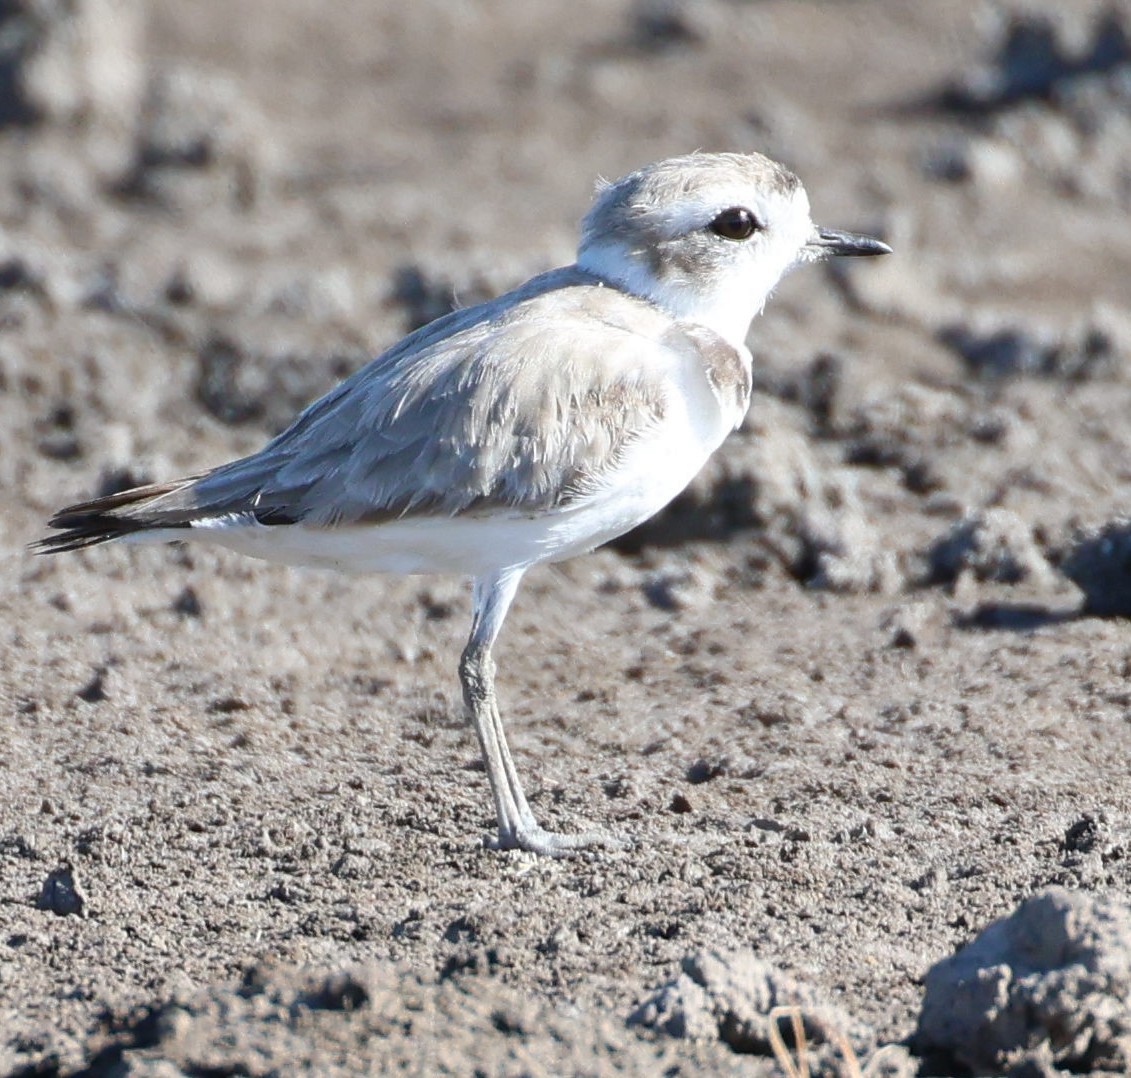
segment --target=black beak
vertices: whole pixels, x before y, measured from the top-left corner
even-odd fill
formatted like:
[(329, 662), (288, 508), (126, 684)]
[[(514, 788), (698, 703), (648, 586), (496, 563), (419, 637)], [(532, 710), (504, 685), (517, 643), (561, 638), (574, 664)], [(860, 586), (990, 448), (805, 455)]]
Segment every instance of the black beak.
[(804, 249), (814, 258), (825, 258), (833, 256), (872, 256), (892, 253), (892, 249), (880, 240), (865, 235), (826, 228), (818, 228)]

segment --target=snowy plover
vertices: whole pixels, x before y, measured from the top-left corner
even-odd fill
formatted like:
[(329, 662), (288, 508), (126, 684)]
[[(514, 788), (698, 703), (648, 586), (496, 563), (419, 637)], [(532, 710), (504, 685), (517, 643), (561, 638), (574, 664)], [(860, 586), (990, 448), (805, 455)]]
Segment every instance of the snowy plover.
[(743, 340), (773, 287), (791, 267), (830, 256), (890, 253), (878, 239), (813, 226), (804, 189), (792, 172), (760, 155), (698, 153), (653, 164), (601, 188), (584, 222), (576, 264), (542, 274), (496, 300), (446, 315), (403, 339), (309, 407), (259, 452), (196, 476), (128, 491), (63, 509), (49, 523), (62, 531), (36, 544), (43, 553), (72, 550), (112, 540), (201, 540), (272, 561), (353, 571), (462, 574), (473, 579), (473, 626), (458, 668), (465, 702), (480, 743), (497, 813), (497, 846), (554, 855), (617, 842), (602, 833), (563, 835), (541, 829), (527, 803), (506, 742), (496, 699), (492, 648), (523, 574), (534, 565), (584, 552), (627, 531), (657, 512), (682, 490), (747, 411), (753, 360)]

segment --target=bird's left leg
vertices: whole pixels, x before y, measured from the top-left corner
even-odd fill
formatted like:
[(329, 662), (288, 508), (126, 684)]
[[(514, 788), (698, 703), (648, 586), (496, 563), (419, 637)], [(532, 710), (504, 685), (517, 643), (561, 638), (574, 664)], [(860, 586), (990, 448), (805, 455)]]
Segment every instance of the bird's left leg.
[(505, 736), (494, 687), (495, 667), (490, 651), (516, 592), (523, 570), (515, 569), (475, 580), (473, 594), (473, 625), (468, 643), (461, 657), (460, 676), (466, 705), (481, 747), (497, 813), (498, 837), (494, 844), (499, 849), (521, 849), (552, 856), (563, 856), (599, 846), (612, 847), (623, 845), (621, 841), (602, 832), (579, 834), (560, 834), (544, 830), (537, 822), (527, 802)]

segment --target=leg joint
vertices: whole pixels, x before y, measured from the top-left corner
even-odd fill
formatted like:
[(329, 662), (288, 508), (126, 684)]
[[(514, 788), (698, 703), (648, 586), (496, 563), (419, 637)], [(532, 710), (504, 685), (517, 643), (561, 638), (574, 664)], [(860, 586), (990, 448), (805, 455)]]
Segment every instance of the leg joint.
[(474, 690), (476, 695), (482, 695), (489, 692), (493, 683), (495, 671), (495, 665), (491, 657), (489, 646), (472, 641), (468, 643), (461, 656), (459, 667), (460, 678), (466, 690)]

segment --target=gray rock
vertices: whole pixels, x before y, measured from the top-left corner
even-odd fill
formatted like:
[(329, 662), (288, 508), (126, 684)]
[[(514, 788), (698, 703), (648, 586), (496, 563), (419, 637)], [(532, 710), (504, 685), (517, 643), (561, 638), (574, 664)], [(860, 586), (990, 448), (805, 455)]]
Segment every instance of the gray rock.
[(932, 1067), (954, 1067), (978, 1075), (1045, 1073), (1037, 1068), (1056, 1067), (1078, 1073), (1129, 1073), (1131, 1063), (1131, 908), (1124, 899), (1104, 898), (1053, 888), (1026, 901), (1010, 916), (992, 923), (972, 942), (955, 955), (934, 965), (927, 975), (925, 997), (914, 1041), (917, 1052), (930, 1060)]

